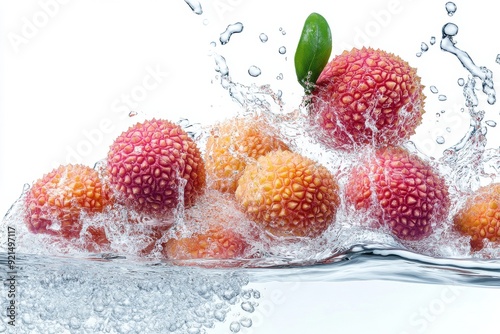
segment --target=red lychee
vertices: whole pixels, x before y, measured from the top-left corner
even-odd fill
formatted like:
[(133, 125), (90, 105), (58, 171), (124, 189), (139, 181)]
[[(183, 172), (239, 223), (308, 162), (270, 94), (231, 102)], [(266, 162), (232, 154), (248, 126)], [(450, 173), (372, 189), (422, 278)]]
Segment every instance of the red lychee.
[(111, 184), (126, 204), (140, 212), (160, 216), (168, 213), (183, 201), (186, 206), (192, 205), (205, 186), (205, 169), (201, 154), (195, 143), (180, 126), (168, 121), (153, 119), (134, 125), (120, 135), (111, 146), (107, 159), (107, 169)]
[(471, 196), (467, 199), (464, 205), (454, 217), (454, 227), (462, 234), (471, 237), (471, 248), (474, 250), (479, 250), (483, 248), (483, 241), (488, 240), (492, 242), (496, 242), (500, 241), (500, 183), (495, 183), (480, 188)]
[(245, 213), (266, 230), (277, 236), (317, 237), (327, 229), (333, 222), (339, 202), (337, 183), (332, 174), (324, 167), (312, 160), (294, 152), (277, 150), (261, 157), (254, 163), (247, 166), (238, 182), (238, 187), (235, 193), (236, 198)]
[(26, 210), (25, 221), (29, 230), (34, 233), (44, 233), (63, 236), (67, 238), (75, 238), (80, 236), (82, 225), (80, 218), (81, 213), (92, 214), (102, 211), (105, 206), (110, 205), (113, 201), (110, 190), (101, 182), (97, 171), (84, 165), (63, 165), (47, 174), (33, 184), (26, 196), (25, 205)]
[(314, 135), (326, 146), (338, 149), (351, 149), (356, 146), (370, 144), (377, 146), (389, 145), (398, 145), (411, 136), (420, 123), (424, 109), (424, 102), (423, 87), (415, 69), (396, 55), (380, 50), (369, 48), (363, 48), (344, 52), (327, 64), (318, 79), (312, 95), (310, 112)]
[(419, 157), (400, 147), (387, 147), (376, 150), (373, 156), (369, 157), (353, 169), (346, 186), (346, 199), (357, 210), (361, 210), (374, 217), (380, 225), (388, 226), (396, 237), (402, 240), (420, 240), (430, 235), (433, 230), (433, 225), (445, 221), (450, 205), (447, 187), (443, 178), (435, 172), (431, 166)]

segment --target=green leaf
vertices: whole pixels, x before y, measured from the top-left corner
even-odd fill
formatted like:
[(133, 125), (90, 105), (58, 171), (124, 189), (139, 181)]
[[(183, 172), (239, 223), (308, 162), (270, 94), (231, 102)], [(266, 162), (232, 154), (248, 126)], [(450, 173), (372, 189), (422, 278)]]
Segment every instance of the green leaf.
[(311, 13), (305, 21), (301, 36), (297, 48), (294, 59), (296, 72), (298, 81), (304, 88), (306, 93), (309, 94), (314, 86), (315, 83), (328, 61), (332, 50), (332, 41), (330, 28), (325, 18), (317, 13)]

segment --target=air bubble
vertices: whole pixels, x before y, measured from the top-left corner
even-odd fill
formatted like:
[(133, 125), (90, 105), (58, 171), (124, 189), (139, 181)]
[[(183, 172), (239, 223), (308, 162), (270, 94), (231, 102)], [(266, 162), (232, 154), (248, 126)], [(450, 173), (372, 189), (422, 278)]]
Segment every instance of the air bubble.
[(438, 96), (438, 100), (441, 101), (445, 101), (447, 100), (447, 96), (442, 94)]
[(242, 327), (249, 328), (252, 326), (252, 320), (250, 318), (244, 317), (240, 319), (240, 323)]
[(251, 75), (253, 77), (259, 77), (257, 76), (261, 75), (261, 69), (256, 66), (252, 65), (248, 70), (249, 75)]
[(241, 303), (241, 308), (245, 311), (251, 313), (255, 311), (255, 308), (252, 302), (246, 301)]
[(457, 81), (458, 85), (462, 87), (463, 85), (464, 87), (465, 82), (466, 81), (462, 78), (459, 78)]
[(286, 52), (286, 48), (285, 46), (281, 46), (278, 51), (279, 51), (280, 54), (285, 54)]
[(436, 138), (436, 142), (439, 144), (444, 144), (445, 142), (445, 140), (443, 136), (439, 136)]
[(449, 16), (453, 16), (457, 9), (457, 6), (452, 2), (447, 2), (445, 5), (446, 10)]
[(233, 321), (230, 325), (229, 327), (230, 331), (234, 333), (238, 333), (240, 331), (241, 327), (239, 322)]
[(430, 86), (430, 91), (435, 94), (439, 93), (438, 92), (438, 88), (437, 90), (436, 86)]
[(259, 37), (261, 41), (262, 42), (264, 43), (268, 41), (268, 36), (266, 34), (262, 33), (259, 35)]
[(234, 33), (240, 33), (242, 32), (244, 27), (242, 23), (240, 22), (236, 22), (238, 23), (231, 24), (227, 26), (226, 30), (222, 33), (221, 34), (219, 39), (222, 45), (224, 45), (228, 43), (231, 37)]

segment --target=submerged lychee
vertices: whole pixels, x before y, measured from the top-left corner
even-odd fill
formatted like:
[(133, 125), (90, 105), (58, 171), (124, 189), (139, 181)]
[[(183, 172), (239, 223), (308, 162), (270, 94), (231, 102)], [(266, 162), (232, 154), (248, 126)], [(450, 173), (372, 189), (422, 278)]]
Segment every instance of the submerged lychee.
[(346, 198), (348, 202), (355, 209), (366, 213), (368, 217), (375, 218), (378, 224), (389, 227), (394, 235), (403, 240), (420, 240), (430, 235), (433, 230), (433, 225), (445, 220), (450, 206), (450, 202), (447, 187), (443, 178), (427, 163), (419, 157), (400, 147), (387, 147), (376, 150), (373, 155), (368, 157), (352, 170), (346, 186)]
[(238, 180), (246, 165), (259, 157), (277, 149), (287, 149), (287, 146), (278, 137), (271, 127), (261, 119), (256, 117), (238, 117), (229, 119), (213, 127), (207, 141), (205, 158), (207, 174), (211, 187), (224, 192), (234, 193), (236, 189)]
[(201, 154), (195, 143), (180, 126), (169, 121), (153, 119), (134, 125), (120, 135), (111, 146), (107, 159), (107, 170), (111, 184), (126, 204), (143, 213), (155, 215), (164, 215), (182, 203), (187, 206), (192, 205), (205, 186), (205, 169)]
[(62, 165), (44, 176), (33, 184), (26, 196), (25, 203), (25, 221), (29, 230), (34, 233), (44, 233), (71, 238), (79, 237), (82, 229), (81, 214), (91, 215), (101, 211), (113, 202), (110, 190), (102, 183), (97, 171), (84, 165)]
[(333, 222), (339, 202), (337, 182), (328, 170), (314, 161), (297, 153), (286, 151), (277, 150), (259, 158), (256, 162), (247, 166), (238, 182), (238, 186), (235, 195), (243, 211), (247, 213), (255, 222), (274, 235), (283, 236), (317, 237), (327, 229)]
[(313, 127), (313, 132), (319, 140), (329, 147), (336, 148), (350, 149), (359, 145), (371, 144), (378, 146), (387, 144), (398, 145), (411, 136), (421, 121), (424, 110), (424, 100), (423, 87), (415, 69), (396, 55), (380, 50), (370, 48), (354, 49), (350, 51), (345, 51), (328, 63), (317, 80), (311, 101), (311, 120)]
[(472, 195), (467, 199), (464, 205), (454, 217), (454, 227), (462, 234), (471, 237), (470, 243), (473, 250), (479, 250), (483, 248), (483, 242), (487, 240), (492, 242), (496, 242), (500, 241), (500, 183), (494, 183), (480, 188)]

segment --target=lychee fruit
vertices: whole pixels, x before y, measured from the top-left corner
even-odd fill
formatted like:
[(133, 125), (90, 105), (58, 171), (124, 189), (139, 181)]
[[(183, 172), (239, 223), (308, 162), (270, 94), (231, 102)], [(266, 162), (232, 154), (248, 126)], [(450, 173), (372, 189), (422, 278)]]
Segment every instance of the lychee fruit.
[(166, 241), (163, 245), (162, 253), (166, 258), (176, 260), (205, 259), (231, 259), (242, 258), (249, 246), (242, 235), (229, 228), (220, 225), (211, 227), (205, 231), (201, 232), (196, 232), (187, 237), (176, 238), (172, 238)]
[(380, 50), (370, 48), (354, 49), (350, 51), (345, 51), (326, 65), (319, 77), (312, 95), (310, 109), (314, 135), (326, 146), (337, 149), (350, 149), (354, 147), (369, 144), (376, 146), (393, 145), (398, 145), (411, 136), (421, 121), (424, 110), (424, 100), (423, 87), (415, 69), (396, 55)]
[(402, 240), (416, 241), (427, 237), (432, 233), (434, 224), (438, 224), (446, 219), (450, 204), (447, 186), (443, 178), (427, 163), (416, 155), (401, 147), (384, 147), (376, 150), (373, 155), (368, 157), (351, 171), (346, 187), (346, 198), (348, 203), (357, 210), (375, 218), (378, 225), (388, 227), (396, 237)]
[(463, 206), (454, 217), (453, 221), (455, 229), (465, 236), (470, 236), (471, 248), (476, 251), (483, 248), (483, 241), (487, 240), (492, 242), (496, 242), (500, 241), (500, 183), (494, 183), (480, 188), (471, 196), (468, 198)]
[(125, 204), (133, 208), (137, 211), (155, 216), (161, 216), (170, 212), (180, 204), (189, 206), (193, 204), (197, 196), (201, 194), (205, 185), (205, 169), (201, 154), (195, 143), (180, 126), (169, 121), (152, 119), (134, 125), (120, 135), (111, 146), (107, 158), (107, 168), (110, 182)]
[(280, 140), (270, 126), (261, 119), (256, 117), (238, 117), (231, 118), (213, 127), (207, 141), (205, 159), (207, 174), (211, 187), (220, 191), (232, 193), (236, 190), (238, 180), (246, 165), (261, 156), (271, 151), (278, 149), (284, 150), (288, 149), (285, 143)]
[(34, 183), (27, 193), (25, 201), (25, 221), (29, 230), (34, 233), (43, 233), (62, 236), (68, 238), (78, 238), (82, 229), (82, 222), (80, 216), (83, 213), (90, 215), (100, 212), (113, 201), (110, 191), (101, 180), (97, 171), (87, 166), (70, 164), (61, 166), (53, 170)]
[(237, 201), (244, 212), (267, 231), (276, 236), (307, 237), (316, 237), (323, 233), (333, 222), (339, 204), (338, 185), (332, 174), (327, 169), (311, 159), (290, 151), (277, 150), (259, 158), (256, 162), (247, 166), (238, 182), (238, 187), (235, 193)]

